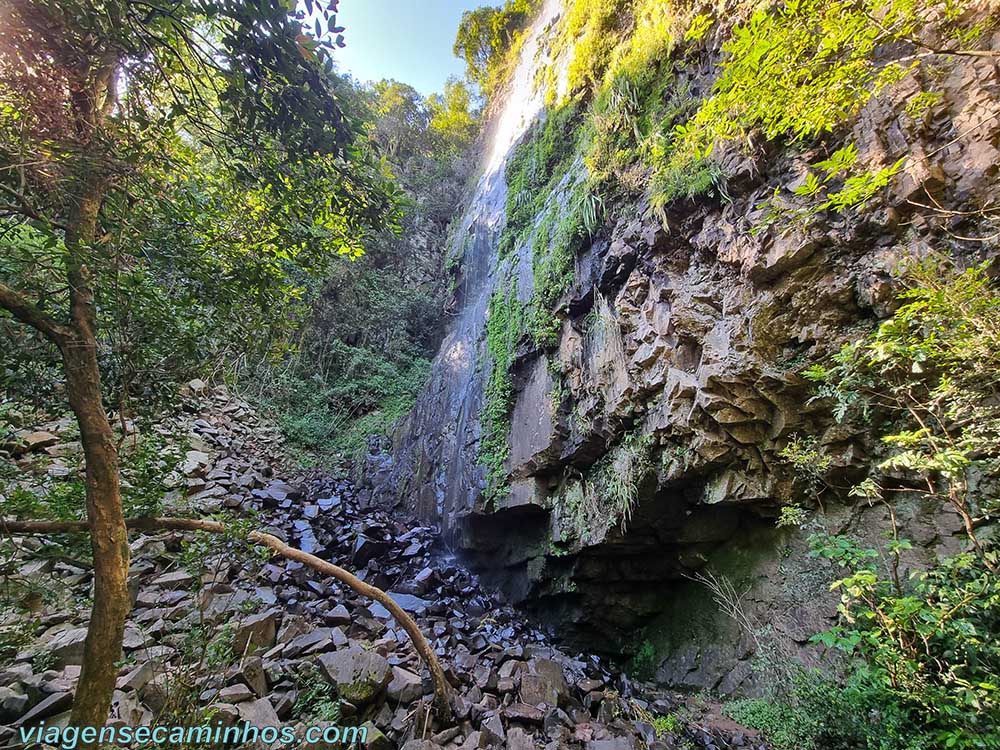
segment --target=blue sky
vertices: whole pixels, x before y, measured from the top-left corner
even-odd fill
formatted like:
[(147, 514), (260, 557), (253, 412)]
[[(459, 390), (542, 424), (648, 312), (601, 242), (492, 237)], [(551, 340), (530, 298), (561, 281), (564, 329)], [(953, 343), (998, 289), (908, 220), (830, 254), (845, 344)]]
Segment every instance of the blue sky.
[(451, 53), (455, 35), (463, 11), (492, 3), (488, 0), (341, 0), (337, 16), (338, 24), (346, 28), (344, 34), (347, 47), (336, 51), (335, 56), (340, 72), (348, 72), (362, 81), (392, 78), (409, 84), (425, 95), (441, 90), (449, 74), (462, 75), (465, 66)]

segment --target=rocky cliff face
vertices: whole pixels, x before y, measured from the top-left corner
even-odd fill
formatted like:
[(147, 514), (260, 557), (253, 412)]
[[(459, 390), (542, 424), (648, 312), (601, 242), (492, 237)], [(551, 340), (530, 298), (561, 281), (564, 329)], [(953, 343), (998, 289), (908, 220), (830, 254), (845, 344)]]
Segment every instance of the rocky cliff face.
[(559, 0), (546, 0), (526, 37), (505, 96), (506, 102), (493, 108), (493, 116), (488, 123), (478, 180), (461, 215), (455, 218), (447, 262), (456, 274), (455, 317), (443, 340), (428, 383), (413, 410), (397, 431), (391, 465), (380, 461), (374, 479), (378, 494), (391, 503), (400, 502), (450, 527), (476, 506), (485, 475), (478, 459), (479, 421), (485, 375), (483, 342), (489, 299), (499, 279), (495, 261), (507, 194), (504, 170), (511, 149), (543, 111), (543, 92), (535, 86), (534, 73), (547, 59), (541, 43), (560, 9)]
[[(996, 57), (955, 57), (909, 72), (869, 102), (835, 137), (858, 148), (858, 161), (876, 170), (908, 158), (880, 195), (858, 211), (819, 213), (808, 221), (779, 227), (767, 221), (769, 197), (802, 184), (809, 165), (829, 154), (829, 145), (719, 144), (713, 157), (727, 178), (720, 196), (674, 202), (658, 217), (642, 199), (613, 207), (612, 219), (576, 253), (571, 283), (553, 308), (559, 331), (554, 344), (520, 340), (511, 361), (512, 401), (503, 493), (487, 493), (481, 453), (481, 415), (491, 362), (486, 339), (490, 297), (498, 284), (511, 284), (525, 304), (534, 295), (530, 242), (501, 257), (498, 246), (505, 190), (503, 170), (493, 157), (456, 235), (456, 253), (461, 255), (458, 316), (435, 362), (432, 380), (396, 436), (392, 456), (373, 457), (372, 481), (383, 502), (404, 504), (443, 524), (457, 547), (494, 585), (570, 635), (617, 650), (648, 641), (657, 677), (665, 683), (731, 693), (752, 691), (755, 680), (747, 660), (761, 645), (722, 611), (710, 588), (690, 577), (710, 572), (732, 584), (750, 621), (765, 631), (778, 653), (813, 658), (802, 646), (835, 614), (827, 585), (835, 573), (809, 556), (804, 532), (775, 528), (780, 505), (803, 496), (802, 482), (777, 453), (795, 436), (812, 436), (834, 459), (824, 473), (829, 485), (846, 487), (864, 475), (873, 441), (862, 428), (837, 423), (800, 374), (805, 365), (824, 358), (894, 309), (900, 262), (936, 251), (969, 259), (996, 252), (996, 243), (971, 241), (991, 234), (985, 207), (998, 198), (1000, 111)], [(919, 544), (905, 564), (916, 565), (957, 544), (961, 525), (950, 513), (901, 492), (893, 498), (903, 532)], [(888, 525), (887, 508), (854, 505), (834, 489), (824, 496), (817, 524), (876, 540)], [(540, 107), (524, 69), (538, 64), (557, 9), (550, 1), (532, 30), (502, 120), (529, 101), (518, 136)], [(704, 94), (710, 90), (720, 46), (709, 43), (696, 63), (685, 65), (674, 85)], [(936, 95), (925, 112), (911, 105), (932, 79)], [(581, 170), (575, 165), (560, 190)]]

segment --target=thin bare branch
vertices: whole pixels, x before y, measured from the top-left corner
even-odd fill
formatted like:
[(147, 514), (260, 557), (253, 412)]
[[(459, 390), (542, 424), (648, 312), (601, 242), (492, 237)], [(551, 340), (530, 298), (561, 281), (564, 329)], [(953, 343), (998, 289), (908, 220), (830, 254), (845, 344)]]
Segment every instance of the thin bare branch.
[[(248, 540), (266, 547), (283, 557), (303, 564), (323, 574), (337, 579), (361, 595), (376, 601), (386, 608), (410, 637), (417, 651), (429, 669), (434, 684), (436, 708), (443, 716), (449, 716), (451, 711), (449, 698), (451, 691), (439, 661), (414, 620), (384, 591), (366, 583), (348, 571), (318, 557), (294, 548), (272, 535), (261, 531), (251, 531), (247, 536)], [(126, 519), (126, 526), (130, 529), (149, 531), (167, 530), (182, 531), (202, 531), (217, 534), (225, 534), (228, 528), (222, 523), (214, 520), (158, 517)], [(90, 532), (86, 521), (14, 521), (0, 518), (0, 530), (5, 534), (41, 534)]]

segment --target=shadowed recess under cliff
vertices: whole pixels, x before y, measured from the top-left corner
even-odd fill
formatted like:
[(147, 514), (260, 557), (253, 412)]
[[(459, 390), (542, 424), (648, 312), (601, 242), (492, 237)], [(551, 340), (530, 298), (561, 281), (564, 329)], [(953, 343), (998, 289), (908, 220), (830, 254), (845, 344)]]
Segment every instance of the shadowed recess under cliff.
[[(805, 533), (775, 523), (785, 508), (811, 504), (823, 526), (876, 544), (894, 518), (901, 534), (922, 540), (905, 558), (909, 570), (959, 547), (962, 522), (951, 509), (899, 491), (889, 506), (859, 503), (846, 491), (866, 476), (878, 447), (870, 428), (836, 420), (802, 372), (811, 363), (820, 362), (897, 309), (905, 262), (937, 252), (968, 264), (990, 251), (967, 238), (991, 236), (987, 207), (996, 195), (1000, 106), (989, 91), (999, 83), (992, 55), (938, 56), (932, 64), (903, 66), (913, 48), (952, 33), (947, 26), (898, 33), (899, 49), (865, 36), (829, 72), (865, 91), (844, 103), (794, 71), (767, 70), (767, 82), (739, 63), (748, 43), (746, 19), (694, 9), (671, 15), (659, 3), (627, 3), (633, 14), (550, 0), (543, 4), (525, 36), (509, 85), (494, 101), (482, 175), (454, 232), (450, 254), (457, 269), (457, 313), (415, 409), (396, 429), (391, 453), (368, 456), (367, 478), (381, 504), (405, 506), (441, 523), (455, 548), (494, 586), (592, 648), (635, 655), (636, 643), (649, 644), (653, 669), (664, 683), (736, 693), (754, 690), (753, 640), (692, 576), (724, 574), (742, 595), (749, 617), (768, 624), (783, 652), (811, 661), (806, 643), (835, 617), (831, 566), (811, 556)], [(799, 34), (797, 16), (778, 13), (754, 18), (761, 39), (785, 46), (804, 66), (821, 44)], [(801, 445), (815, 446), (823, 495), (817, 504), (795, 458)], [(729, 89), (752, 84), (774, 107), (733, 109)], [(969, 218), (960, 238), (945, 223), (956, 211)], [(980, 47), (996, 49), (997, 33), (983, 30)]]

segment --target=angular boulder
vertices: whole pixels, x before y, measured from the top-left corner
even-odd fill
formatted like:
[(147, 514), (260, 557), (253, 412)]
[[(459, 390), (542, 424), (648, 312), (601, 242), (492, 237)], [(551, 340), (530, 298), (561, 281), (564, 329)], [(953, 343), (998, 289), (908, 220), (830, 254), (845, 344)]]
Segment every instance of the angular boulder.
[(387, 660), (377, 653), (366, 650), (355, 644), (333, 653), (322, 654), (318, 659), (320, 665), (328, 680), (336, 687), (341, 698), (357, 705), (369, 704), (387, 687), (392, 678), (392, 671)]

